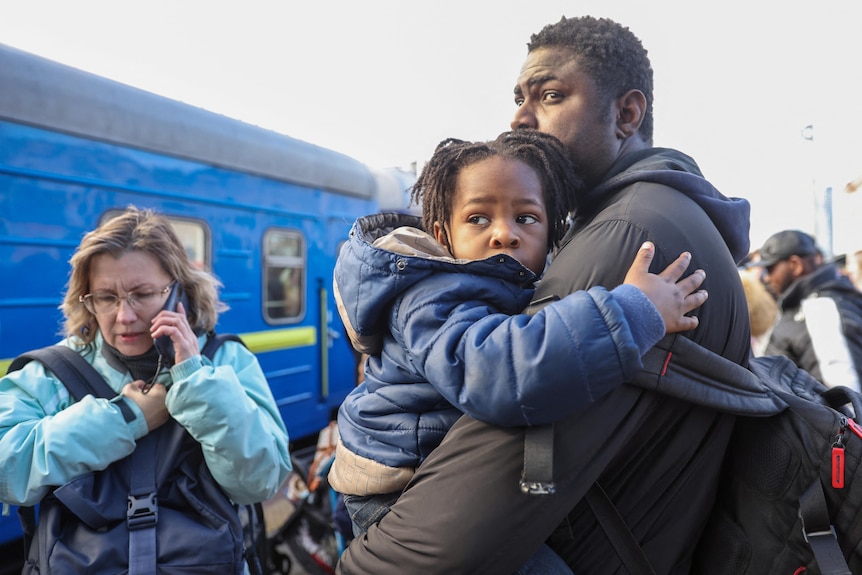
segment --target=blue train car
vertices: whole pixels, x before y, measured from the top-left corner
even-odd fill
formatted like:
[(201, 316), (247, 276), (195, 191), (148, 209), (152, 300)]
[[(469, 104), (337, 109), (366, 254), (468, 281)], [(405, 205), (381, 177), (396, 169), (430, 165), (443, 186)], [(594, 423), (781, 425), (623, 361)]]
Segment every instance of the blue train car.
[[(0, 375), (17, 354), (58, 341), (62, 318), (58, 309), (68, 276), (68, 261), (84, 233), (128, 205), (154, 208), (170, 218), (196, 264), (212, 271), (223, 283), (222, 300), (230, 306), (217, 327), (219, 332), (239, 334), (260, 360), (293, 441), (309, 436), (323, 428), (356, 380), (356, 363), (340, 322), (331, 291), (332, 271), (338, 250), (355, 218), (385, 208), (406, 207), (404, 178), (395, 178), (372, 170), (353, 158), (0, 45)], [(0, 517), (0, 544), (17, 535), (17, 517)]]

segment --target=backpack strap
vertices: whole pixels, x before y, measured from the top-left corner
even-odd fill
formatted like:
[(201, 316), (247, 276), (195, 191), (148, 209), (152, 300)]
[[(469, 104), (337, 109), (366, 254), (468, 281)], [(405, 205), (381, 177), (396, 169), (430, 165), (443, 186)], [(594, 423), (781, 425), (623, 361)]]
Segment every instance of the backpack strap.
[(200, 354), (212, 360), (216, 352), (225, 341), (235, 341), (245, 346), (245, 345), (241, 338), (234, 334), (218, 334), (212, 331), (207, 334), (207, 340), (202, 349)]
[(586, 501), (596, 517), (599, 524), (628, 572), (633, 575), (655, 575), (655, 571), (645, 553), (610, 498), (599, 483), (595, 482), (588, 491), (585, 497)]
[(554, 427), (552, 423), (548, 425), (533, 426), (526, 428), (524, 443), (524, 461), (520, 483), (520, 488), (523, 493), (534, 495), (547, 495), (555, 493), (556, 489), (553, 477), (553, 461)]
[[(830, 407), (851, 417), (858, 416), (862, 416), (862, 394), (844, 386), (836, 386), (828, 388), (820, 394), (823, 399)], [(848, 404), (852, 405), (853, 411), (849, 413), (844, 410), (844, 406)]]
[[(24, 353), (14, 360), (8, 369), (8, 373), (18, 370), (31, 361), (36, 360), (46, 366), (65, 386), (74, 399), (79, 401), (88, 394), (98, 398), (112, 399), (118, 395), (105, 381), (103, 377), (75, 350), (61, 345), (54, 345)], [(126, 402), (122, 400), (115, 403), (121, 411), (126, 422), (130, 422), (135, 419), (135, 414)]]
[(127, 526), (129, 533), (129, 575), (156, 575), (157, 555), (156, 526), (158, 521), (158, 507), (155, 472), (158, 442), (150, 435), (138, 441), (136, 448), (130, 456), (130, 479), (127, 516)]
[[(644, 368), (628, 383), (638, 387), (676, 398), (720, 412), (745, 416), (769, 416), (779, 413), (789, 406), (767, 385), (761, 375), (768, 373), (775, 358), (749, 358), (749, 369), (705, 348), (688, 338), (677, 334), (669, 334), (661, 340), (642, 357)], [(762, 367), (761, 372), (753, 372), (754, 366)]]
[[(533, 495), (547, 495), (556, 493), (556, 488), (553, 476), (554, 424), (526, 427), (524, 443), (524, 460), (520, 482), (520, 488), (523, 493)], [(558, 301), (562, 298), (554, 294), (552, 294), (530, 303), (525, 312), (529, 315), (533, 315), (552, 302)]]
[(817, 563), (823, 575), (852, 575), (837, 540), (835, 529), (831, 524), (822, 485), (817, 478), (800, 497), (799, 517), (802, 521), (803, 534), (805, 539), (810, 545)]

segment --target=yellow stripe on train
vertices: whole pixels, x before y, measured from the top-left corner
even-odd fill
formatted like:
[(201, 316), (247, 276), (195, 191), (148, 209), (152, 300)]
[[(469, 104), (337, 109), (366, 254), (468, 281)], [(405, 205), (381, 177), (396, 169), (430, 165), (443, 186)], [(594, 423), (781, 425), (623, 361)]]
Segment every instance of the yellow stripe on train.
[(285, 329), (268, 330), (238, 334), (252, 353), (259, 353), (300, 347), (313, 346), (317, 344), (317, 329), (313, 327), (297, 327)]

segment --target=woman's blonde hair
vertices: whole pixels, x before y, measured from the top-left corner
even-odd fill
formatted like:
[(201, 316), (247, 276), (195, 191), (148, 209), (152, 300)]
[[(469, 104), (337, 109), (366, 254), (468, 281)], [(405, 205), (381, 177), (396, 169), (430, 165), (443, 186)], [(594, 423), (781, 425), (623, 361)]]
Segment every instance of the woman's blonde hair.
[(126, 253), (136, 251), (144, 252), (154, 256), (166, 273), (182, 286), (189, 300), (188, 314), (190, 325), (198, 334), (214, 330), (219, 313), (228, 308), (218, 300), (218, 293), (221, 283), (210, 273), (196, 268), (190, 260), (185, 249), (167, 218), (150, 210), (129, 206), (123, 213), (107, 221), (94, 230), (86, 234), (70, 260), (71, 272), (65, 296), (61, 308), (65, 318), (64, 332), (67, 337), (77, 337), (84, 343), (90, 343), (94, 340), (98, 327), (95, 317), (84, 307), (78, 298), (90, 292), (89, 280), (92, 262), (95, 256), (106, 254), (118, 259)]
[(779, 311), (777, 303), (759, 278), (760, 268), (754, 268), (750, 270), (739, 271), (745, 293), (749, 312), (751, 335), (758, 338), (766, 334), (775, 324), (779, 315)]

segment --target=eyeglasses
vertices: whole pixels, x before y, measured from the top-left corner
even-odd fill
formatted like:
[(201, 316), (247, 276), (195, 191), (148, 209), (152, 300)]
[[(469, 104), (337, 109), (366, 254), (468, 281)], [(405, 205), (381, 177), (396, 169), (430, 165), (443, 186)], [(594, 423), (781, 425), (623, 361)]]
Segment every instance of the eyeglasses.
[(176, 282), (172, 282), (168, 286), (158, 291), (150, 291), (130, 292), (125, 296), (119, 296), (113, 293), (103, 292), (87, 294), (79, 296), (79, 300), (89, 312), (96, 314), (106, 314), (115, 313), (119, 307), (121, 300), (125, 300), (130, 308), (136, 311), (146, 311), (157, 307)]

